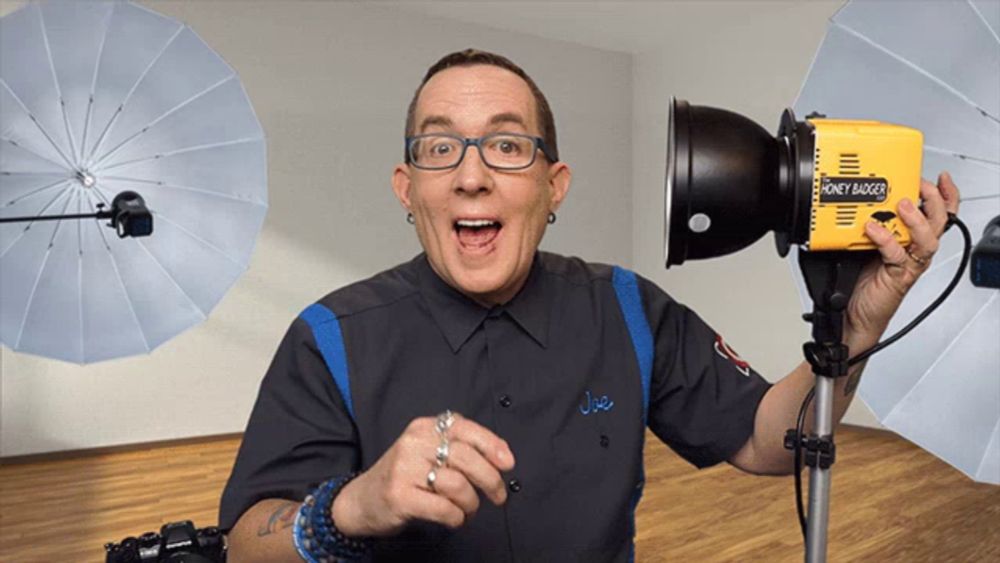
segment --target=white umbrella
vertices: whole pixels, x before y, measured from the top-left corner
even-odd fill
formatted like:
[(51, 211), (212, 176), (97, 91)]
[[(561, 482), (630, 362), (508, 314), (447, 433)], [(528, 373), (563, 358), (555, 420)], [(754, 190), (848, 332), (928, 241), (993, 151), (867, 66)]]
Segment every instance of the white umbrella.
[(145, 238), (118, 238), (113, 231), (94, 219), (0, 224), (0, 340), (14, 350), (81, 363), (147, 352), (204, 319), (246, 268), (267, 209), (265, 140), (261, 128), (236, 73), (187, 26), (130, 2), (34, 2), (0, 19), (0, 217), (13, 217), (92, 213), (126, 189), (140, 193), (153, 214), (155, 233)]
[[(817, 111), (831, 118), (879, 120), (918, 128), (926, 135), (922, 176), (934, 180), (940, 171), (949, 170), (962, 192), (960, 215), (977, 241), (988, 222), (1000, 212), (1000, 3), (985, 1), (955, 2), (883, 2), (854, 0), (834, 15), (794, 107), (798, 116)], [(858, 392), (883, 424), (979, 481), (1000, 484), (1000, 291), (973, 287), (966, 275), (948, 300), (923, 323), (898, 342), (871, 357)], [(932, 266), (908, 294), (889, 327), (886, 337), (901, 329), (938, 296), (952, 278), (961, 258), (963, 241), (957, 229), (946, 234)], [(804, 308), (812, 308), (795, 259), (793, 263)]]

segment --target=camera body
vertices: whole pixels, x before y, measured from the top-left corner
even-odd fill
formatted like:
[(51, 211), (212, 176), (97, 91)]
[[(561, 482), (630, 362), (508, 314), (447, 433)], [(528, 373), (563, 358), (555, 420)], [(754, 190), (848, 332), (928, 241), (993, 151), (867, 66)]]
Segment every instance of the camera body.
[(156, 563), (160, 562), (179, 563), (226, 563), (226, 548), (223, 534), (215, 527), (196, 529), (192, 521), (170, 522), (161, 527), (160, 533), (148, 532), (138, 537), (126, 537), (119, 543), (109, 543), (105, 545), (106, 553), (106, 563)]

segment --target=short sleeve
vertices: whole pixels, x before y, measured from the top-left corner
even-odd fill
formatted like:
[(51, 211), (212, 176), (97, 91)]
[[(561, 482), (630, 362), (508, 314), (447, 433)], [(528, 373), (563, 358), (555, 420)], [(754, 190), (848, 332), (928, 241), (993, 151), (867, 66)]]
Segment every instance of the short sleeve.
[(360, 462), (357, 432), (344, 402), (317, 346), (311, 328), (299, 317), (292, 324), (280, 345), (260, 387), (233, 470), (221, 498), (218, 527), (228, 532), (244, 512), (262, 499), (279, 498), (300, 501), (321, 482), (337, 475), (345, 475), (357, 469)]
[(761, 400), (771, 385), (734, 352), (724, 340), (692, 310), (674, 300), (650, 281), (641, 278), (640, 289), (654, 340), (654, 359), (651, 383), (648, 425), (655, 434), (682, 457), (699, 468), (707, 467), (728, 459), (742, 447), (753, 433), (755, 414)]

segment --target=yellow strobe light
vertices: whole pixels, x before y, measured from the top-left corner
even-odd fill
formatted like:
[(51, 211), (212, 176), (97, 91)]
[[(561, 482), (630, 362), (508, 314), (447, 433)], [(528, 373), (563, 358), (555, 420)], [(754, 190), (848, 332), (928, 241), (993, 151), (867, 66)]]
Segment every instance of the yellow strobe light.
[(809, 250), (859, 250), (876, 248), (863, 232), (867, 220), (875, 220), (887, 228), (904, 247), (911, 241), (909, 231), (897, 214), (898, 204), (905, 197), (916, 203), (919, 191), (923, 136), (919, 130), (875, 121), (858, 121), (815, 118), (806, 120), (813, 127), (815, 140), (813, 190), (809, 234), (806, 245)]
[(880, 221), (904, 246), (910, 242), (910, 234), (896, 211), (902, 198), (918, 201), (922, 152), (922, 134), (915, 129), (878, 122), (829, 119), (814, 114), (798, 122), (790, 108), (782, 114), (778, 134), (773, 136), (752, 120), (733, 112), (672, 99), (670, 108), (665, 195), (665, 260), (667, 267), (691, 260), (726, 255), (746, 247), (773, 230), (779, 255), (786, 256), (792, 244), (809, 251), (868, 250), (876, 248), (865, 234), (866, 221)]

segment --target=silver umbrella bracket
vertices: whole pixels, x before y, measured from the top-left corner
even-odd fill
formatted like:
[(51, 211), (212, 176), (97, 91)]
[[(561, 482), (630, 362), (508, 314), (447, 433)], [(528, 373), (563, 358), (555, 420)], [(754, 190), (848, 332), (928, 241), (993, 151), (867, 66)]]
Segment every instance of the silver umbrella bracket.
[(110, 210), (104, 209), (105, 205), (101, 203), (97, 204), (98, 212), (90, 214), (71, 214), (0, 218), (0, 223), (27, 222), (78, 219), (110, 219), (108, 226), (114, 229), (120, 238), (131, 237), (143, 237), (151, 235), (153, 231), (153, 217), (144, 200), (139, 194), (133, 191), (123, 191), (115, 196), (112, 201)]

